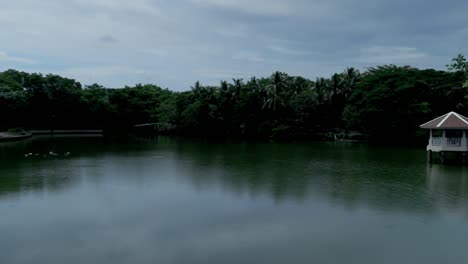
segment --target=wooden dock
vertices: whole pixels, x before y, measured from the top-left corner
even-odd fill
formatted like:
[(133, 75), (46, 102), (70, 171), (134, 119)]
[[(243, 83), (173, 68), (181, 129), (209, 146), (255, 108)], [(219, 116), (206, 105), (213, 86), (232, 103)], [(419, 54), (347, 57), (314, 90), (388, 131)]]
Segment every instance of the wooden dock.
[(31, 131), (32, 135), (101, 135), (105, 132), (102, 130), (35, 130)]
[(30, 133), (21, 134), (6, 132), (0, 132), (0, 142), (10, 141), (14, 141), (19, 140), (30, 138), (32, 135), (32, 133), (28, 132)]

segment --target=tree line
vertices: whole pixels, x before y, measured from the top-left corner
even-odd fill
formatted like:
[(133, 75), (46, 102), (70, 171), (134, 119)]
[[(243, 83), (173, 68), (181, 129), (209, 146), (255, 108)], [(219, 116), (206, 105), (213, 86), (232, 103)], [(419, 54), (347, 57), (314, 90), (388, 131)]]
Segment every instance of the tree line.
[(151, 84), (128, 86), (118, 89), (107, 88), (97, 84), (85, 86), (75, 80), (51, 74), (46, 75), (9, 70), (0, 73), (0, 131), (16, 127), (31, 129), (103, 129), (109, 133), (128, 133), (136, 123), (170, 123), (174, 129), (170, 132), (178, 135), (212, 137), (228, 137), (262, 139), (323, 139), (337, 133), (347, 133), (358, 137), (365, 136), (374, 141), (385, 140), (412, 140), (423, 137), (423, 132), (418, 127), (420, 123), (450, 111), (457, 111), (463, 114), (468, 113), (468, 63), (462, 54), (454, 58), (446, 71), (389, 65), (370, 68), (363, 72), (351, 67), (325, 78), (309, 79), (277, 71), (268, 77), (221, 81), (219, 85), (209, 86), (196, 82), (189, 91), (177, 92)]

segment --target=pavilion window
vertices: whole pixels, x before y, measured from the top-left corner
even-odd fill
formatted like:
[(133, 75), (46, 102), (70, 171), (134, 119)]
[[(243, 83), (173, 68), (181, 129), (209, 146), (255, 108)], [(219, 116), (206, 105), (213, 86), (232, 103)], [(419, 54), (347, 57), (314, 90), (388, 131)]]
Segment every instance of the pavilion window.
[(434, 146), (441, 146), (442, 142), (443, 132), (442, 130), (433, 130), (431, 131), (432, 135), (431, 140), (431, 144)]
[(461, 144), (463, 135), (463, 131), (461, 130), (446, 130), (445, 132), (446, 142), (447, 146), (457, 147), (461, 147)]
[(468, 134), (468, 130), (463, 130), (463, 137), (465, 141), (465, 145), (468, 146), (468, 139), (467, 141)]

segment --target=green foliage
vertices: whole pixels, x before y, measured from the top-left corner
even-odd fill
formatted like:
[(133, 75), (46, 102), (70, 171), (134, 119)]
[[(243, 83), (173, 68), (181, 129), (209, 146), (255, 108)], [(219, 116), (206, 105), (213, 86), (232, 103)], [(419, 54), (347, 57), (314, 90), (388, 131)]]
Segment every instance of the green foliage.
[(349, 127), (358, 130), (367, 132), (373, 140), (383, 139), (388, 140), (412, 139), (416, 134), (420, 123), (449, 111), (456, 110), (465, 110), (466, 104), (463, 96), (465, 92), (461, 87), (462, 79), (457, 77), (450, 73), (432, 70), (420, 70), (409, 67), (399, 67), (391, 65), (371, 69), (363, 76), (350, 98), (344, 112), (344, 117)]
[(468, 63), (465, 57), (461, 54), (460, 54), (456, 57), (452, 59), (452, 63), (447, 65), (448, 69), (452, 71), (459, 71), (465, 73), (467, 73), (468, 71)]
[[(174, 129), (174, 133), (193, 136), (289, 139), (294, 138), (333, 138), (337, 134), (357, 135), (362, 139), (367, 133), (371, 140), (410, 139), (419, 135), (418, 124), (449, 111), (468, 112), (468, 87), (463, 86), (467, 79), (468, 64), (463, 56), (459, 54), (448, 67), (450, 71), (420, 70), (412, 67), (382, 66), (369, 69), (362, 73), (352, 67), (326, 78), (318, 78), (314, 81), (280, 72), (275, 72), (267, 78), (234, 79), (230, 82), (223, 81), (217, 86), (206, 86), (197, 81), (189, 91), (175, 92), (148, 83), (112, 90), (96, 84), (83, 87), (77, 81), (55, 75), (46, 75), (9, 70), (0, 73), (0, 129), (4, 130), (10, 127), (24, 127), (30, 129), (100, 128), (112, 132), (127, 132), (133, 125), (147, 123), (163, 123)], [(345, 133), (350, 130), (362, 132)]]
[(452, 63), (448, 65), (447, 66), (449, 70), (459, 72), (465, 75), (465, 80), (463, 84), (464, 89), (465, 88), (468, 88), (468, 63), (464, 55), (460, 54), (458, 56), (452, 59)]

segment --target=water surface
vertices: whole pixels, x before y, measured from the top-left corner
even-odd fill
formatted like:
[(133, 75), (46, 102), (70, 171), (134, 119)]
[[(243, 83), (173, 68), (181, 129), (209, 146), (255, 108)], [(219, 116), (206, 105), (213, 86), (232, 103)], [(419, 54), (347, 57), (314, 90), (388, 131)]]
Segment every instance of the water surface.
[[(106, 141), (100, 138), (54, 138), (0, 144), (0, 263), (47, 263), (51, 264), (100, 263), (198, 263), (202, 264), (283, 263), (468, 263), (468, 169), (463, 167), (426, 165), (424, 149), (371, 147), (365, 145), (322, 143), (281, 144), (265, 143), (222, 143), (164, 138), (157, 140)], [(71, 156), (24, 158), (25, 153), (46, 153), (51, 151), (61, 154), (71, 152)]]

